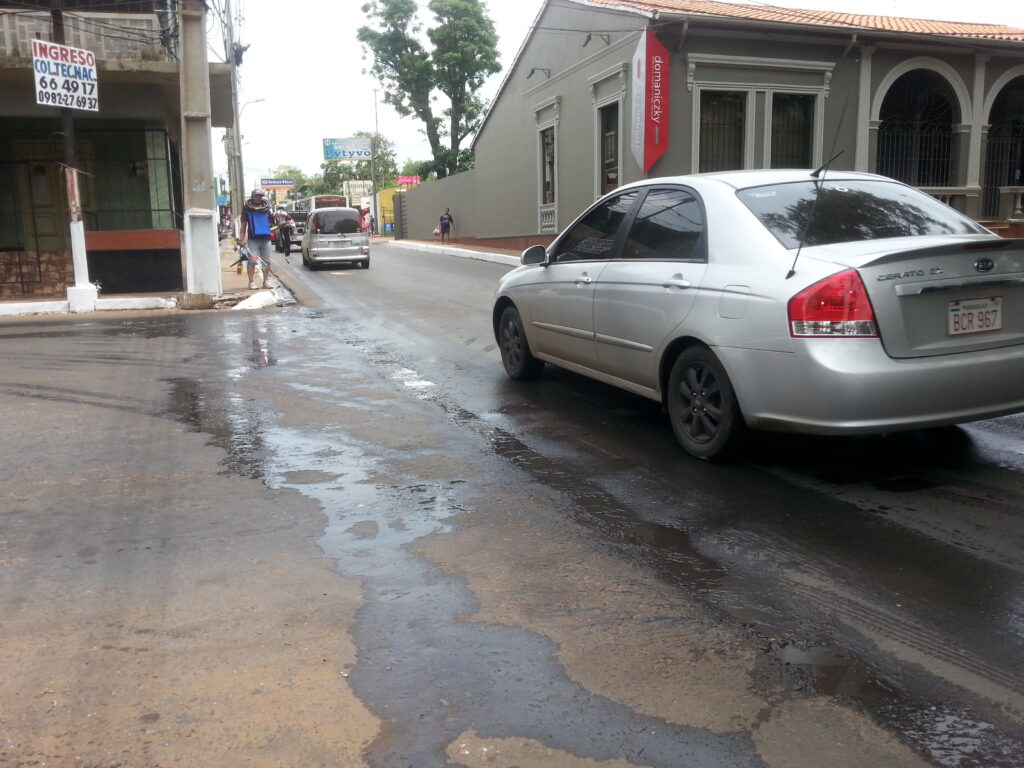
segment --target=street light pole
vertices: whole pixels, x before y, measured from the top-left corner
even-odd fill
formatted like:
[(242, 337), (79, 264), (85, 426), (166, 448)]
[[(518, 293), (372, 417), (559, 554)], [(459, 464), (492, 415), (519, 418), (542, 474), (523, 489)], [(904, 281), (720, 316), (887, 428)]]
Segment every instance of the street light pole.
[(230, 66), (231, 99), (232, 107), (231, 146), (229, 168), (229, 179), (232, 190), (231, 199), (232, 215), (236, 233), (239, 231), (242, 202), (245, 196), (244, 166), (242, 160), (242, 139), (240, 123), (242, 113), (248, 104), (265, 101), (262, 97), (245, 103), (239, 109), (238, 98), (238, 69), (243, 53), (248, 46), (242, 46), (234, 40), (234, 22), (231, 4), (231, 0), (224, 0), (224, 36), (225, 50)]
[(377, 111), (377, 89), (373, 89), (374, 97), (374, 106), (375, 128), (372, 144), (371, 161), (371, 176), (374, 228), (379, 235), (381, 225), (378, 208), (378, 194), (376, 178), (376, 161), (377, 147), (379, 136), (379, 131)]
[[(244, 175), (244, 165), (242, 159), (242, 147), (241, 120), (244, 110), (248, 105), (265, 101), (265, 97), (247, 101), (238, 108), (237, 117), (235, 124), (236, 128), (233, 134), (234, 142), (234, 157), (237, 164), (237, 173), (240, 193), (243, 197), (239, 198), (239, 216), (241, 211), (241, 200), (245, 198), (244, 191), (245, 184)], [(237, 106), (237, 99), (235, 103)]]

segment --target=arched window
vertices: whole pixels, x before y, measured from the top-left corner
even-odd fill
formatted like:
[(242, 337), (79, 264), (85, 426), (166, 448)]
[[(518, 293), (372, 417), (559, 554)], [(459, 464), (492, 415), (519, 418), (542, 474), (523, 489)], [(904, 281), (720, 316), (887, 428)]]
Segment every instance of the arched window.
[(953, 136), (955, 94), (944, 79), (930, 70), (919, 69), (907, 73), (897, 79), (889, 89), (883, 101), (879, 115), (877, 158), (877, 172), (916, 186), (952, 186), (955, 163), (955, 147)]
[(993, 104), (989, 117), (990, 126), (987, 135), (983, 208), (982, 215), (988, 218), (999, 216), (999, 188), (1005, 186), (1024, 186), (1024, 75), (1010, 81), (1000, 92)]

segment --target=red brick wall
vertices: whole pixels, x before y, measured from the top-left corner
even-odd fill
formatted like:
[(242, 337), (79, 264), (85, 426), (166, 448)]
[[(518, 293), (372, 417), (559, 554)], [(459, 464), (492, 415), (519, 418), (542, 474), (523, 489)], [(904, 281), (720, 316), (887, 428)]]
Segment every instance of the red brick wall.
[(532, 245), (538, 244), (548, 246), (554, 239), (554, 235), (534, 235), (532, 236), (523, 236), (496, 238), (464, 238), (454, 237), (450, 239), (453, 244), (461, 244), (471, 249), (509, 251), (520, 252)]
[[(37, 257), (36, 252), (5, 252), (0, 255), (0, 299), (34, 298), (57, 299), (65, 299), (67, 286), (74, 284), (74, 269), (70, 252), (42, 252), (38, 254), (38, 269), (36, 265)], [(24, 284), (18, 281), (27, 280)], [(19, 259), (22, 265), (19, 269)]]

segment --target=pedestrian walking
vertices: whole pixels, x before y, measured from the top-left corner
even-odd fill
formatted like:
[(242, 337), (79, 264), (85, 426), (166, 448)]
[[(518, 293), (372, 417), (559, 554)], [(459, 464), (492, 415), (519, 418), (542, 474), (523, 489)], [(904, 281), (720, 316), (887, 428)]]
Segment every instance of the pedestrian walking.
[(442, 246), (445, 243), (446, 239), (450, 242), (450, 233), (454, 224), (454, 218), (451, 214), (449, 208), (446, 208), (440, 217), (439, 227)]
[(250, 289), (256, 289), (255, 274), (257, 259), (262, 272), (262, 287), (266, 288), (267, 280), (271, 273), (270, 267), (271, 261), (271, 228), (273, 224), (273, 211), (263, 188), (254, 188), (245, 203), (242, 212), (239, 241), (239, 246), (247, 246), (250, 254), (247, 267)]

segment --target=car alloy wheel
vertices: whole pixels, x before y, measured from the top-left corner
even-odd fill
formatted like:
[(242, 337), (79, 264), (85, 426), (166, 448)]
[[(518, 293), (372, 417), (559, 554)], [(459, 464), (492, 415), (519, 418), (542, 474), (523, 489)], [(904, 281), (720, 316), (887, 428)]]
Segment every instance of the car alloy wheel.
[(544, 362), (534, 357), (530, 351), (520, 315), (514, 305), (504, 308), (499, 323), (499, 343), (503, 365), (510, 378), (523, 381), (536, 378), (542, 370)]
[(745, 424), (732, 385), (721, 363), (709, 349), (699, 346), (688, 348), (679, 355), (670, 373), (667, 403), (671, 422), (678, 441), (688, 453), (698, 458), (709, 460), (723, 458), (735, 450), (745, 432)]

